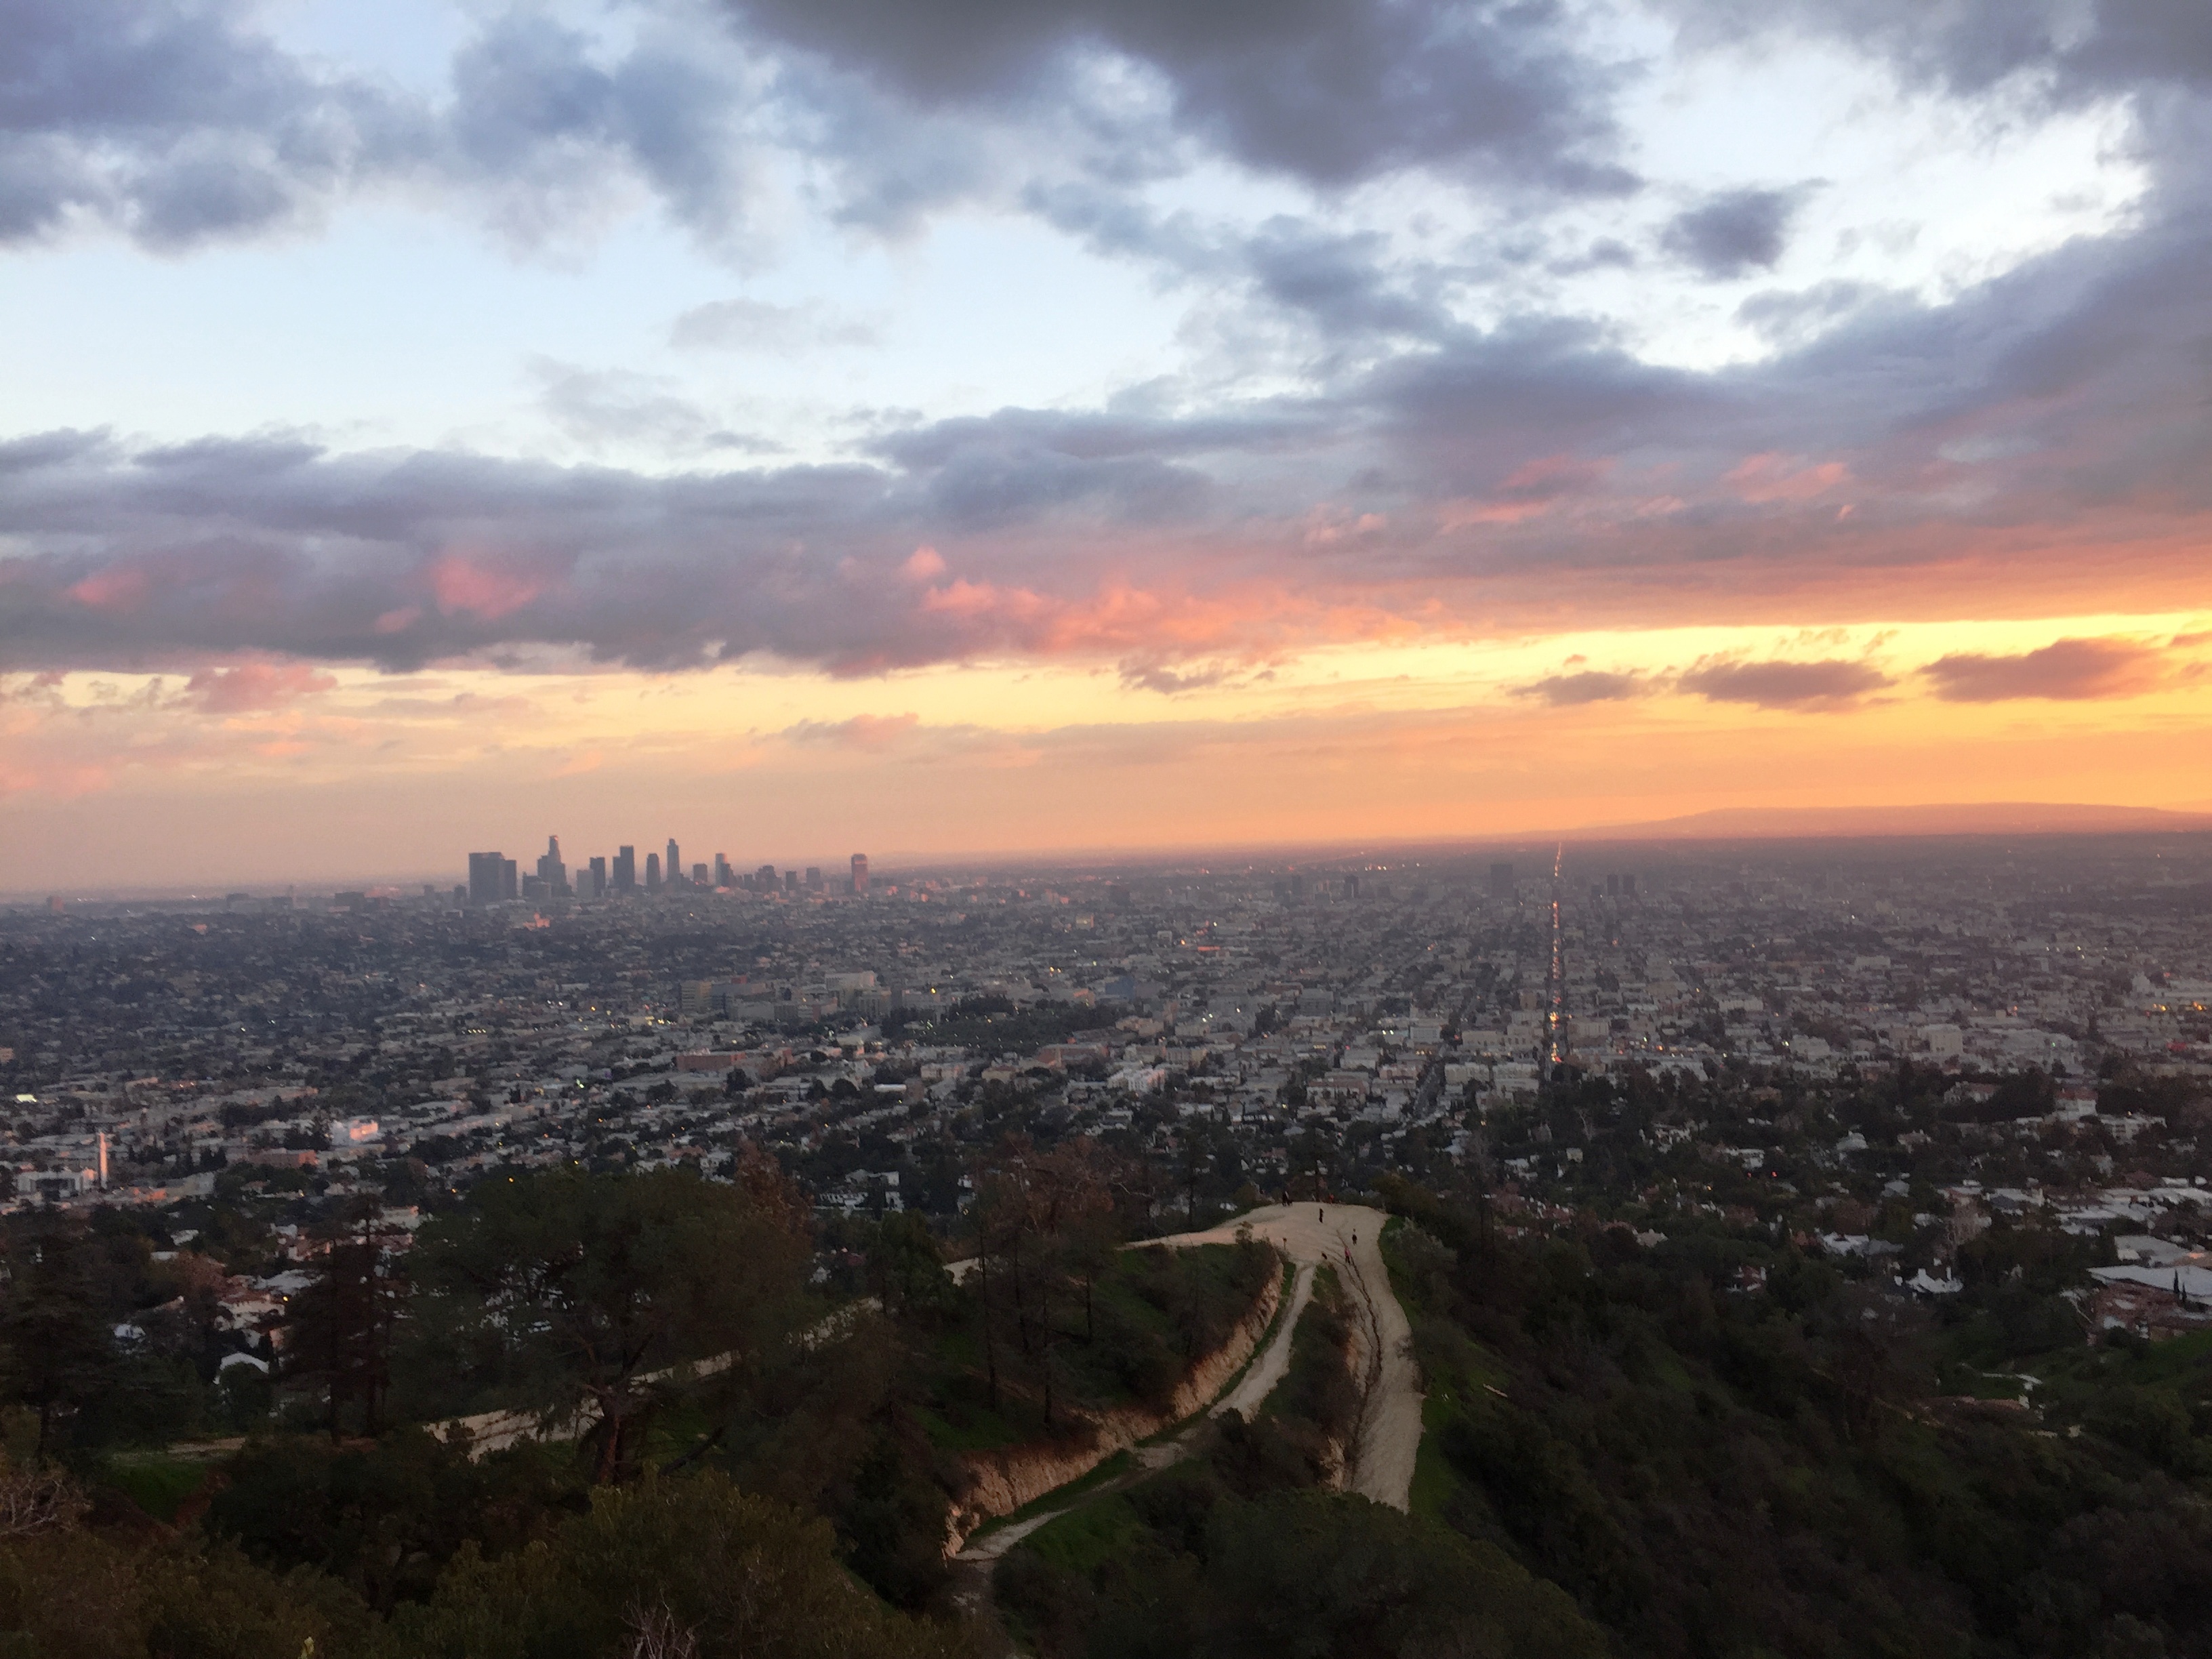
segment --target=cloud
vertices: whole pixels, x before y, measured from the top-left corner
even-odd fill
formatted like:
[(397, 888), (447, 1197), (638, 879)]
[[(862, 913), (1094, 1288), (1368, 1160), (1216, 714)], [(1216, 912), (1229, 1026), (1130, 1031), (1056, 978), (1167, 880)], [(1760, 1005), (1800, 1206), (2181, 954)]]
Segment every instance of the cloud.
[[(1204, 479), (1149, 452), (1174, 446), (1164, 434), (1041, 421), (1009, 434), (987, 422), (886, 444), (902, 460), (654, 476), (437, 452), (337, 455), (276, 438), (134, 451), (96, 433), (0, 447), (0, 537), (20, 551), (0, 560), (0, 665), (15, 669), (86, 664), (159, 665), (246, 652), (410, 668), (435, 660), (551, 647), (640, 666), (680, 668), (761, 652), (851, 671), (960, 658), (981, 651), (1185, 651), (1236, 642), (1248, 613), (1200, 592), (1165, 562), (1144, 581), (1111, 577), (1110, 548), (1189, 507)], [(970, 544), (954, 580), (936, 544), (974, 528), (1007, 544)], [(1038, 562), (1026, 550), (1038, 535), (1055, 544), (1057, 557)]]
[(1627, 700), (1644, 695), (1649, 687), (1640, 676), (1633, 673), (1585, 671), (1549, 676), (1515, 690), (1514, 696), (1537, 699), (1553, 707), (1572, 707), (1597, 702)]
[(1856, 49), (1881, 54), (1918, 82), (1937, 83), (1960, 94), (1982, 92), (2016, 79), (2040, 77), (2045, 94), (2075, 98), (2150, 83), (2212, 84), (2212, 19), (2188, 0), (2106, 0), (2084, 6), (2073, 0), (1970, 0), (1934, 7), (1913, 0), (1855, 0), (1843, 6), (1828, 0), (1659, 0), (1680, 21), (1691, 45), (1741, 49), (1745, 43), (1780, 33), (1839, 39)]
[(1662, 247), (1711, 280), (1725, 281), (1775, 267), (1785, 250), (1790, 223), (1802, 199), (1802, 190), (1743, 188), (1717, 193), (1673, 218), (1661, 237)]
[(228, 668), (204, 670), (190, 677), (185, 695), (211, 714), (229, 714), (273, 709), (308, 696), (335, 689), (337, 678), (305, 663), (270, 663), (251, 662)]
[(467, 204), (510, 240), (532, 245), (589, 231), (626, 186), (642, 183), (678, 221), (714, 241), (738, 232), (750, 198), (748, 88), (738, 53), (648, 21), (620, 48), (521, 9), (495, 15), (462, 44), (447, 67), (447, 96), (413, 91), (285, 51), (243, 0), (7, 0), (0, 5), (0, 246), (104, 227), (161, 252), (265, 235), (315, 222), (340, 199), (365, 190), (404, 185)]
[(902, 745), (916, 734), (920, 726), (919, 715), (909, 713), (890, 716), (858, 715), (839, 722), (801, 721), (784, 729), (781, 735), (795, 744), (836, 748), (878, 753)]
[(739, 298), (700, 305), (680, 314), (671, 329), (670, 343), (679, 349), (724, 349), (787, 354), (826, 346), (866, 346), (878, 343), (878, 331), (864, 324), (836, 321), (817, 302), (792, 306)]
[[(2212, 331), (2212, 216), (2172, 210), (2122, 236), (2081, 238), (1940, 305), (1867, 304), (1769, 357), (1704, 371), (1641, 361), (1599, 322), (1525, 308), (1487, 328), (1436, 320), (1425, 292), (1364, 243), (1303, 222), (1277, 227), (1275, 293), (1338, 332), (1295, 380), (1142, 387), (1098, 409), (1008, 408), (942, 421), (854, 411), (853, 447), (832, 465), (759, 465), (718, 415), (649, 375), (550, 366), (546, 404), (590, 454), (659, 451), (659, 469), (551, 465), (440, 448), (341, 453), (283, 434), (143, 447), (99, 431), (33, 434), (0, 443), (0, 667), (191, 665), (254, 653), (407, 666), (453, 658), (509, 661), (534, 650), (665, 669), (759, 653), (855, 672), (996, 652), (1073, 652), (1184, 673), (1193, 659), (1259, 660), (1295, 640), (1553, 615), (1565, 592), (1584, 618), (1693, 619), (1717, 601), (1776, 616), (1917, 580), (2006, 605), (2106, 587), (2100, 600), (2196, 578), (2212, 519), (2212, 433), (2200, 368)], [(1232, 247), (1234, 282), (1259, 282)], [(927, 545), (945, 569), (908, 564)]]
[(1936, 696), (1949, 702), (1983, 702), (2019, 699), (2081, 700), (2133, 696), (2154, 689), (2160, 678), (2160, 653), (2132, 641), (2116, 638), (2070, 638), (2021, 654), (1950, 653), (1918, 671), (1933, 683)]
[(1232, 669), (1218, 665), (1176, 671), (1155, 663), (1134, 659), (1121, 663), (1118, 672), (1121, 684), (1131, 689), (1150, 690), (1168, 696), (1219, 686), (1232, 677)]
[(1407, 167), (1517, 171), (1570, 191), (1617, 192), (1633, 187), (1633, 177), (1611, 156), (1613, 136), (1605, 102), (1618, 71), (1578, 52), (1566, 17), (1553, 8), (1480, 0), (1413, 5), (1393, 0), (1289, 0), (1284, 4), (1185, 5), (1169, 0), (733, 0), (729, 10), (750, 29), (811, 52), (921, 108), (1023, 112), (1079, 100), (1102, 80), (1113, 94), (1097, 102), (1097, 118), (1112, 122), (1133, 77), (1084, 73), (1102, 55), (1136, 70), (1164, 92), (1168, 118), (1182, 136), (1248, 165), (1336, 188)]
[(1883, 297), (1883, 291), (1864, 283), (1833, 278), (1796, 291), (1771, 289), (1748, 295), (1736, 307), (1736, 319), (1770, 342), (1781, 344), (1800, 344)]
[(1765, 708), (1839, 708), (1870, 692), (1895, 684), (1890, 678), (1864, 662), (1832, 659), (1810, 661), (1726, 661), (1701, 663), (1677, 677), (1676, 687), (1713, 702), (1749, 704)]
[(775, 441), (735, 431), (708, 410), (673, 391), (676, 383), (667, 377), (623, 370), (587, 370), (541, 358), (531, 367), (542, 388), (541, 404), (555, 425), (568, 436), (594, 449), (619, 445), (647, 444), (663, 453), (775, 454), (785, 447)]

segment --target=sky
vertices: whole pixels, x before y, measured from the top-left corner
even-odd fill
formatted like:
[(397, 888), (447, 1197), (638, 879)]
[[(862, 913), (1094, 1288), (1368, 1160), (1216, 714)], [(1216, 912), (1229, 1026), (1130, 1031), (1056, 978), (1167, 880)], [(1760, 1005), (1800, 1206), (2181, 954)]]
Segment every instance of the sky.
[(2212, 6), (2179, 0), (0, 0), (0, 890), (459, 877), (469, 850), (608, 852), (622, 842), (754, 863), (1517, 836), (1730, 808), (2033, 801), (2212, 807)]

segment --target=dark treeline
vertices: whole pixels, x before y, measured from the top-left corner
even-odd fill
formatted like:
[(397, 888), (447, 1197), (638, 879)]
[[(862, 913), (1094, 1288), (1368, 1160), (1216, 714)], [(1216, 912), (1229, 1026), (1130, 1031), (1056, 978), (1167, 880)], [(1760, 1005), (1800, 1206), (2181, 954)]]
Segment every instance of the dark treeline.
[[(1969, 1291), (1932, 1313), (1889, 1286), (1740, 1230), (1683, 1231), (1651, 1249), (1620, 1225), (1556, 1237), (1506, 1238), (1486, 1213), (1398, 1184), (1393, 1201), (1413, 1219), (1388, 1240), (1431, 1399), (1416, 1504), (1466, 1539), (1489, 1541), (1569, 1592), (1623, 1654), (2154, 1656), (2212, 1653), (2212, 1381), (2204, 1338), (2147, 1349), (2124, 1334), (2091, 1348), (2064, 1291), (2092, 1246), (2045, 1226), (2001, 1224), (1960, 1251)], [(2036, 1410), (1951, 1394), (1970, 1360), (1994, 1370), (2033, 1358), (2045, 1376)]]
[[(769, 1160), (747, 1158), (732, 1182), (674, 1170), (617, 1176), (562, 1170), (484, 1180), (409, 1236), (368, 1205), (333, 1209), (319, 1225), (273, 1356), (213, 1316), (222, 1271), (119, 1212), (30, 1213), (10, 1221), (0, 1302), (6, 1465), (0, 1472), (0, 1652), (135, 1656), (323, 1654), (582, 1656), (956, 1652), (970, 1642), (944, 1558), (949, 1516), (969, 1493), (962, 1451), (1083, 1436), (1099, 1410), (1165, 1407), (1189, 1364), (1222, 1344), (1279, 1271), (1273, 1252), (1249, 1243), (1181, 1251), (1121, 1249), (1152, 1206), (1142, 1180), (1085, 1140), (1041, 1150), (1012, 1137), (975, 1160), (962, 1273), (919, 1215), (839, 1224), (826, 1241), (811, 1207)], [(492, 1413), (492, 1450), (440, 1424)], [(242, 1433), (236, 1449), (169, 1445)]]

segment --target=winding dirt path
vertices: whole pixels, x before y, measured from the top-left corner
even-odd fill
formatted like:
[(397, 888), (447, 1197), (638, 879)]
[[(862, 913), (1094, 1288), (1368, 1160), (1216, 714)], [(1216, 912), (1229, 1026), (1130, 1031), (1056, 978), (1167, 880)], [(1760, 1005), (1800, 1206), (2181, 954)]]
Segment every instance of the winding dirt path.
[(1185, 1458), (1196, 1446), (1204, 1421), (1233, 1409), (1248, 1419), (1287, 1372), (1295, 1326), (1311, 1294), (1316, 1271), (1313, 1264), (1298, 1265), (1288, 1303), (1279, 1310), (1269, 1340), (1226, 1394), (1171, 1437), (1133, 1449), (1134, 1469), (1060, 1505), (992, 1528), (969, 1542), (954, 1558), (957, 1563), (972, 1565), (994, 1563), (1022, 1540), (1074, 1507), (1138, 1481)]
[[(1300, 1308), (1315, 1268), (1324, 1260), (1334, 1265), (1356, 1302), (1363, 1402), (1351, 1453), (1347, 1489), (1401, 1510), (1407, 1510), (1420, 1437), (1422, 1397), (1418, 1369), (1410, 1353), (1410, 1324), (1392, 1289), (1378, 1244), (1386, 1213), (1366, 1206), (1302, 1204), (1264, 1206), (1209, 1231), (1147, 1242), (1166, 1247), (1232, 1242), (1241, 1225), (1281, 1248), (1300, 1268)], [(1287, 1365), (1287, 1334), (1295, 1320), (1285, 1320), (1279, 1343)]]
[(1166, 1248), (1233, 1241), (1242, 1224), (1279, 1247), (1297, 1267), (1291, 1296), (1276, 1322), (1273, 1335), (1226, 1395), (1173, 1436), (1136, 1449), (1137, 1468), (1063, 1502), (975, 1536), (953, 1557), (957, 1601), (981, 1617), (987, 1648), (1010, 1656), (1016, 1650), (997, 1619), (990, 1578), (998, 1560), (1029, 1535), (1074, 1509), (1144, 1480), (1190, 1454), (1206, 1420), (1234, 1409), (1249, 1419), (1287, 1372), (1293, 1335), (1322, 1261), (1332, 1263), (1358, 1305), (1354, 1326), (1363, 1399), (1347, 1468), (1349, 1490), (1406, 1511), (1422, 1427), (1419, 1375), (1410, 1353), (1410, 1325), (1392, 1290), (1379, 1246), (1384, 1212), (1358, 1206), (1267, 1206), (1211, 1231), (1145, 1242)]
[(1276, 1328), (1267, 1347), (1255, 1358), (1234, 1388), (1211, 1408), (1208, 1416), (1217, 1417), (1233, 1410), (1248, 1421), (1287, 1372), (1296, 1325), (1311, 1297), (1316, 1269), (1313, 1263), (1298, 1263), (1289, 1303), (1279, 1316)]

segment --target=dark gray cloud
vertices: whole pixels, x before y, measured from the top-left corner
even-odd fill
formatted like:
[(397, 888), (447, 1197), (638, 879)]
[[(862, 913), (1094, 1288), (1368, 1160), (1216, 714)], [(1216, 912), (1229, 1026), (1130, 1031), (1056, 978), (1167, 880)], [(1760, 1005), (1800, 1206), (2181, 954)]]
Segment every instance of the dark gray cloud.
[(140, 240), (162, 248), (263, 229), (308, 212), (320, 195), (354, 171), (366, 149), (403, 149), (419, 137), (403, 112), (368, 85), (318, 75), (249, 31), (242, 7), (163, 0), (0, 0), (0, 243), (46, 235), (80, 218), (121, 224)]
[(1301, 319), (1332, 343), (1389, 338), (1435, 341), (1462, 334), (1444, 299), (1456, 274), (1429, 262), (1394, 257), (1387, 238), (1376, 232), (1339, 232), (1293, 216), (1275, 215), (1249, 232), (1202, 227), (1186, 212), (1157, 214), (1124, 193), (1086, 182), (1032, 185), (1023, 194), (1025, 207), (1102, 255), (1143, 259), (1167, 273), (1239, 295), (1242, 313), (1261, 313)]
[(1749, 704), (1767, 708), (1837, 708), (1894, 682), (1867, 663), (1846, 659), (1816, 660), (1728, 661), (1701, 664), (1680, 674), (1675, 682), (1679, 688), (1713, 702)]
[(2160, 653), (2140, 643), (2124, 639), (2076, 638), (2060, 640), (2047, 647), (2019, 654), (1951, 653), (1925, 666), (1919, 672), (1933, 683), (1936, 696), (1948, 702), (1983, 702), (2021, 699), (2081, 701), (2136, 695), (2153, 688), (2160, 676)]
[(1121, 663), (1118, 672), (1121, 684), (1128, 688), (1150, 690), (1166, 696), (1176, 696), (1222, 684), (1232, 677), (1233, 670), (1220, 665), (1180, 670), (1139, 659)]
[(1845, 280), (1829, 280), (1800, 291), (1767, 290), (1747, 296), (1737, 307), (1736, 318), (1770, 341), (1787, 344), (1806, 340), (1883, 297), (1881, 290), (1864, 283)]
[(1433, 340), (1459, 331), (1450, 313), (1437, 296), (1434, 277), (1418, 270), (1393, 271), (1386, 253), (1386, 239), (1375, 233), (1352, 234), (1320, 233), (1304, 222), (1278, 218), (1264, 225), (1243, 251), (1260, 296), (1269, 304), (1305, 316), (1330, 335), (1400, 336)]
[(1409, 166), (1509, 167), (1564, 190), (1616, 192), (1634, 187), (1633, 177), (1610, 158), (1607, 102), (1613, 72), (1577, 54), (1565, 9), (1551, 0), (1220, 0), (1194, 6), (1178, 0), (731, 0), (730, 9), (755, 31), (816, 53), (923, 107), (1021, 107), (1069, 95), (1071, 60), (1087, 50), (1118, 53), (1162, 77), (1178, 130), (1243, 162), (1334, 187)]
[(980, 532), (1020, 525), (1061, 507), (1103, 510), (1122, 523), (1155, 526), (1197, 516), (1212, 492), (1209, 476), (1195, 463), (1211, 452), (1243, 448), (1257, 441), (1262, 423), (1248, 421), (1197, 422), (1008, 410), (992, 416), (948, 420), (883, 435), (871, 447), (920, 484), (935, 523), (952, 531)]
[(734, 73), (651, 26), (617, 54), (526, 10), (493, 15), (453, 58), (449, 97), (432, 99), (291, 55), (259, 31), (254, 8), (239, 0), (0, 0), (0, 245), (52, 236), (80, 225), (109, 226), (163, 251), (260, 234), (315, 218), (346, 191), (402, 182), (474, 197), (486, 216), (507, 234), (531, 242), (568, 236), (614, 182), (635, 178), (653, 190), (677, 219), (710, 238), (731, 234), (746, 203), (744, 125), (754, 112)]
[(1644, 695), (1650, 688), (1641, 677), (1632, 673), (1586, 671), (1552, 675), (1516, 690), (1516, 696), (1537, 699), (1553, 707), (1570, 707), (1604, 702), (1624, 701)]
[(1710, 279), (1731, 280), (1775, 266), (1785, 250), (1790, 222), (1802, 198), (1800, 191), (1747, 188), (1721, 192), (1674, 217), (1662, 235), (1663, 248)]
[(2037, 96), (2066, 100), (2133, 91), (2146, 87), (2212, 83), (2212, 11), (2193, 0), (1656, 0), (1680, 21), (1691, 44), (1731, 46), (1779, 34), (1832, 38), (1890, 59), (1911, 78), (1958, 92), (1977, 94), (2013, 80)]
[[(457, 654), (548, 643), (636, 665), (684, 666), (762, 650), (849, 669), (939, 660), (982, 649), (1036, 647), (1054, 629), (1055, 605), (1093, 590), (1100, 568), (1090, 558), (968, 557), (951, 573), (909, 562), (917, 542), (980, 524), (1080, 546), (1152, 522), (1194, 486), (1170, 464), (1108, 440), (993, 439), (985, 428), (907, 440), (913, 464), (794, 467), (660, 477), (433, 453), (337, 456), (294, 441), (216, 441), (134, 453), (101, 434), (52, 434), (0, 447), (0, 539), (28, 551), (0, 559), (0, 666), (157, 664), (246, 650), (404, 667)], [(1020, 583), (1000, 605), (994, 584)]]

